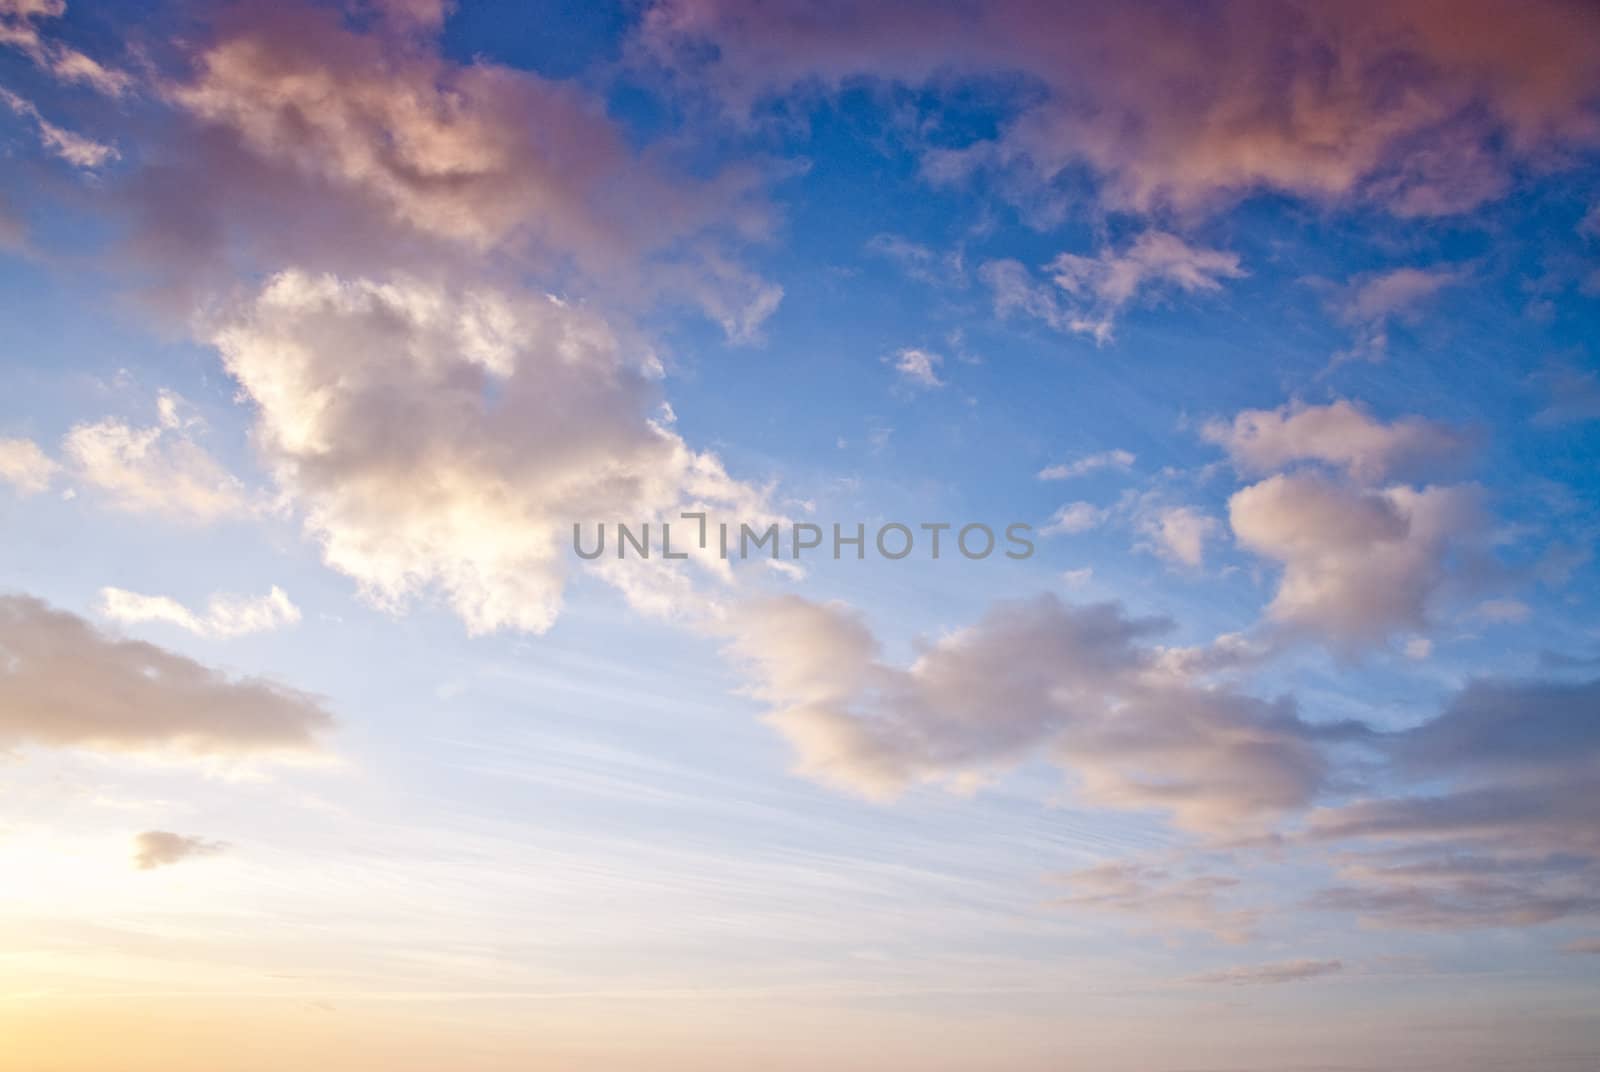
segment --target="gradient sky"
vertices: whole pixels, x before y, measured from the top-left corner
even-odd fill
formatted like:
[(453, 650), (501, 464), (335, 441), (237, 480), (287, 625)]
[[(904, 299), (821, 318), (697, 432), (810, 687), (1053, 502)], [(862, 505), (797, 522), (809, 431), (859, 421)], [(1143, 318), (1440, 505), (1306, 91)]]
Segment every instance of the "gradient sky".
[[(546, 2), (124, 3), (0, 0), (0, 1066), (33, 1072), (834, 1070), (1180, 1072), (1578, 1072), (1600, 1066), (1600, 332), (1600, 10), (1581, 1), (1230, 4)], [(1033, 557), (753, 560), (579, 560), (571, 525), (669, 520), (691, 508), (750, 523), (1032, 525)]]

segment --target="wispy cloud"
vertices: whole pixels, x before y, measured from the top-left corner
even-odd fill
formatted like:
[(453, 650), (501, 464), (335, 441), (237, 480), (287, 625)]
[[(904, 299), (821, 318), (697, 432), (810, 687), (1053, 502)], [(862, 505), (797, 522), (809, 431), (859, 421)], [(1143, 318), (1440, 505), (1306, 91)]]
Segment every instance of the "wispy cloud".
[(1238, 986), (1273, 985), (1306, 981), (1340, 974), (1345, 967), (1340, 960), (1316, 960), (1303, 959), (1272, 963), (1241, 966), (1195, 976), (1193, 981), (1204, 984)]
[(1044, 468), (1037, 475), (1040, 480), (1052, 481), (1072, 479), (1106, 469), (1127, 470), (1136, 462), (1136, 455), (1120, 448), (1107, 451), (1083, 456), (1071, 462), (1055, 464)]
[(1100, 345), (1113, 340), (1116, 323), (1124, 309), (1140, 298), (1175, 290), (1189, 294), (1220, 291), (1223, 280), (1245, 276), (1238, 255), (1224, 251), (1194, 247), (1171, 233), (1147, 230), (1120, 251), (1105, 247), (1092, 257), (1062, 252), (1045, 267), (1053, 287), (1035, 282), (1031, 273), (1017, 261), (1003, 260), (986, 262), (979, 272), (992, 291), (997, 315), (1021, 313), (1041, 319), (1055, 329), (1091, 336)]
[(189, 859), (201, 858), (220, 854), (230, 847), (224, 842), (215, 841), (163, 831), (146, 831), (135, 836), (133, 850), (133, 866), (140, 870), (151, 870), (176, 864)]
[(903, 348), (891, 356), (892, 365), (902, 382), (913, 387), (924, 389), (943, 387), (946, 382), (938, 377), (938, 370), (945, 360), (938, 354), (921, 348)]
[(225, 638), (278, 629), (298, 623), (302, 613), (282, 589), (275, 586), (264, 596), (256, 598), (224, 594), (212, 595), (204, 613), (196, 613), (170, 597), (145, 595), (114, 587), (101, 589), (100, 613), (108, 619), (124, 624), (159, 622), (173, 625), (198, 635)]

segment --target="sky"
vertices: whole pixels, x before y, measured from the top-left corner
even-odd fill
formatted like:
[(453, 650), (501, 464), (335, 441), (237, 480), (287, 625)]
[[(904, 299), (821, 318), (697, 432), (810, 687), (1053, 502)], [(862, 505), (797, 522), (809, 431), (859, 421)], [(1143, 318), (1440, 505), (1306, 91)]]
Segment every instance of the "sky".
[(1600, 1065), (1600, 287), (1600, 9), (1572, 0), (1312, 4), (649, 0), (607, 3), (0, 0), (0, 1052), (25, 1072), (696, 1070), (1007, 1072), (1580, 1072)]

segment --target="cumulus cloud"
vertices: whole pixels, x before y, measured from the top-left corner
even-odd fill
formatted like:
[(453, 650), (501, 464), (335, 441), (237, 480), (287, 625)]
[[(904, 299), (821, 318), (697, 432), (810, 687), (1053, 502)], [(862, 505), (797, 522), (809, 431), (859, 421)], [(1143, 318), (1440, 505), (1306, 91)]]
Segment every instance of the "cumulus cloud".
[(1279, 624), (1323, 637), (1347, 652), (1383, 640), (1396, 632), (1425, 630), (1431, 606), (1448, 584), (1450, 561), (1482, 544), (1485, 529), (1475, 486), (1413, 488), (1399, 485), (1377, 490), (1342, 485), (1310, 471), (1276, 475), (1235, 493), (1229, 501), (1229, 518), (1239, 545), (1282, 564), (1283, 574), (1266, 613)]
[(22, 495), (30, 495), (40, 493), (48, 488), (58, 469), (57, 464), (49, 458), (34, 441), (21, 438), (0, 438), (0, 479), (10, 484)]
[(994, 138), (925, 153), (929, 175), (950, 182), (985, 169), (1013, 199), (1048, 218), (1067, 200), (1059, 188), (1085, 169), (1095, 177), (1102, 200), (1115, 209), (1196, 211), (1264, 188), (1325, 202), (1371, 201), (1405, 216), (1464, 212), (1508, 187), (1504, 178), (1518, 162), (1553, 158), (1563, 147), (1600, 142), (1592, 95), (1600, 64), (1588, 44), (1600, 30), (1600, 15), (1589, 6), (1550, 0), (1522, 5), (1508, 33), (1504, 6), (1487, 0), (1457, 3), (1209, 5), (1201, 12), (1161, 5), (1064, 6), (1017, 0), (978, 5), (869, 5), (841, 10), (823, 21), (801, 0), (764, 5), (758, 16), (733, 0), (662, 0), (648, 11), (641, 34), (646, 50), (711, 87), (729, 107), (745, 111), (770, 94), (867, 78), (938, 87), (965, 78), (1021, 72), (1037, 87)]
[(1133, 453), (1119, 448), (1108, 451), (1087, 455), (1070, 462), (1047, 466), (1037, 474), (1038, 479), (1050, 481), (1072, 479), (1106, 469), (1127, 470), (1135, 463), (1136, 457)]
[(1240, 966), (1195, 976), (1193, 981), (1206, 984), (1235, 986), (1274, 985), (1311, 980), (1341, 973), (1344, 966), (1340, 960), (1321, 960), (1300, 959), (1282, 962)]
[(1241, 410), (1231, 421), (1213, 420), (1202, 426), (1202, 438), (1223, 448), (1237, 467), (1249, 473), (1272, 472), (1306, 460), (1340, 468), (1354, 479), (1369, 483), (1396, 476), (1414, 475), (1459, 455), (1469, 445), (1466, 437), (1449, 427), (1411, 415), (1385, 423), (1350, 401), (1340, 400), (1317, 407), (1296, 400), (1274, 409)]
[(224, 594), (212, 595), (204, 613), (196, 613), (170, 597), (145, 595), (113, 587), (102, 588), (99, 612), (102, 616), (122, 624), (158, 622), (174, 625), (197, 635), (226, 638), (282, 628), (300, 622), (301, 613), (282, 589), (274, 586), (267, 595), (255, 598)]
[[(600, 317), (549, 296), (523, 297), (489, 288), (455, 289), (409, 280), (344, 279), (292, 271), (279, 274), (216, 327), (213, 339), (256, 412), (255, 439), (282, 490), (300, 508), (329, 565), (355, 579), (376, 604), (394, 609), (427, 592), (443, 598), (475, 634), (505, 628), (541, 632), (555, 620), (572, 554), (569, 543), (573, 525), (675, 519), (680, 509), (751, 518), (764, 516), (764, 497), (728, 476), (716, 456), (691, 450), (659, 415), (660, 393), (647, 353), (633, 357)], [(666, 610), (684, 601), (683, 574), (657, 560), (596, 563), (644, 609)]]
[(996, 312), (1004, 316), (1018, 311), (1041, 319), (1056, 329), (1089, 335), (1102, 345), (1112, 339), (1117, 318), (1137, 297), (1174, 289), (1187, 293), (1217, 291), (1222, 280), (1244, 276), (1237, 254), (1191, 246), (1173, 234), (1152, 230), (1144, 232), (1120, 252), (1105, 247), (1094, 258), (1062, 252), (1046, 266), (1053, 288), (1038, 284), (1023, 266), (1013, 261), (991, 261), (980, 268), (980, 276), (993, 290)]
[(1207, 831), (1246, 828), (1303, 805), (1316, 796), (1327, 770), (1321, 743), (1353, 733), (1349, 725), (1320, 729), (1300, 721), (1290, 700), (1262, 701), (1174, 674), (1172, 664), (1144, 642), (1168, 627), (1162, 620), (1129, 618), (1114, 603), (1074, 607), (1048, 595), (1030, 601), (997, 603), (973, 626), (921, 645), (919, 656), (905, 669), (883, 664), (875, 637), (850, 609), (788, 597), (747, 603), (728, 617), (729, 651), (752, 672), (753, 692), (772, 706), (768, 719), (796, 748), (799, 772), (869, 797), (886, 799), (917, 783), (940, 782), (967, 789), (1041, 751), (1061, 766), (1088, 801), (1112, 807), (1166, 812), (1185, 828)]
[(150, 870), (179, 863), (185, 860), (217, 855), (229, 849), (228, 843), (162, 831), (145, 831), (134, 837), (132, 858), (134, 867), (140, 870)]
[(83, 619), (28, 596), (0, 596), (0, 744), (115, 750), (169, 750), (200, 755), (309, 751), (317, 747), (317, 736), (331, 727), (332, 720), (319, 701), (306, 693), (260, 678), (234, 678), (156, 645), (110, 636)]

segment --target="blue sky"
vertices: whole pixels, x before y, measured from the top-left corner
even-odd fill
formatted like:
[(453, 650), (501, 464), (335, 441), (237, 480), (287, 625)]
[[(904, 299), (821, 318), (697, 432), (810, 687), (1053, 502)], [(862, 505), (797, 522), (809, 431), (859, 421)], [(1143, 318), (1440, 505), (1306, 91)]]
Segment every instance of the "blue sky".
[[(1579, 4), (1347, 6), (1115, 5), (798, 3), (118, 5), (0, 0), (0, 760), (13, 785), (0, 812), (0, 972), (0, 1025), (41, 1069), (103, 1069), (110, 1037), (127, 1069), (280, 1068), (293, 1060), (355, 1068), (978, 1068), (1579, 1070), (1595, 1063), (1600, 692), (1594, 546), (1599, 531), (1600, 23)], [(580, 561), (570, 526), (671, 521), (692, 508), (752, 525), (1029, 524), (1033, 556), (932, 559), (922, 537), (906, 560)]]

